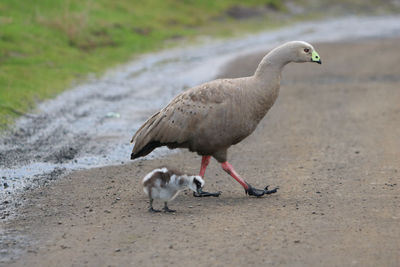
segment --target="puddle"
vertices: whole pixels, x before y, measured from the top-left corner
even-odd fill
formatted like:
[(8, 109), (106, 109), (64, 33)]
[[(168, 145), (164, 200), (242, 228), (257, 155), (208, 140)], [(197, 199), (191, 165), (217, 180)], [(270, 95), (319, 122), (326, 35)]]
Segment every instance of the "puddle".
[(28, 242), (28, 241), (25, 236), (22, 236), (18, 231), (14, 230), (10, 230), (4, 231), (0, 229), (0, 262), (0, 266), (6, 266), (7, 263), (11, 262), (17, 258), (25, 249), (24, 245)]

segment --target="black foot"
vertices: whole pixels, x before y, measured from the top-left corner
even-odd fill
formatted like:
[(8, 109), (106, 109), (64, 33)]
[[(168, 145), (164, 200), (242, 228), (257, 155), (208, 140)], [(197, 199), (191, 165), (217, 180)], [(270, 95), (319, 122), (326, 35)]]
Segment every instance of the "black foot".
[(208, 197), (212, 196), (215, 197), (219, 197), (222, 192), (220, 191), (216, 192), (212, 192), (214, 193), (203, 191), (201, 190), (199, 193), (195, 192), (193, 192), (193, 196), (196, 197)]
[(279, 188), (280, 187), (275, 187), (274, 189), (270, 190), (268, 190), (269, 185), (267, 186), (266, 186), (264, 190), (265, 190), (265, 194), (271, 194), (276, 193)]
[(153, 213), (160, 212), (161, 212), (161, 210), (157, 210), (152, 208), (154, 207), (150, 207), (148, 211)]
[(172, 213), (177, 211), (175, 210), (169, 209), (168, 207), (164, 207), (163, 210), (165, 212), (169, 212)]
[(173, 212), (176, 212), (176, 210), (169, 209), (167, 205), (167, 202), (164, 202), (164, 206), (163, 211), (166, 212), (171, 212), (169, 213)]
[(279, 188), (280, 187), (277, 187), (271, 190), (268, 190), (269, 185), (268, 187), (267, 185), (264, 189), (257, 189), (253, 187), (249, 184), (248, 183), (249, 188), (246, 190), (245, 191), (249, 196), (253, 196), (260, 197), (266, 194), (271, 194), (276, 193)]

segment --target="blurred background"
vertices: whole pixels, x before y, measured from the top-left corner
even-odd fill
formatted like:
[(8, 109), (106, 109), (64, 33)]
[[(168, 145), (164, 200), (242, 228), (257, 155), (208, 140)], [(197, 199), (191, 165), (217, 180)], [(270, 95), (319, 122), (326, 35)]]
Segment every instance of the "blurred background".
[(301, 21), (352, 15), (377, 15), (398, 13), (400, 9), (400, 0), (341, 0), (337, 1), (321, 0), (303, 0), (299, 1), (279, 0), (249, 0), (245, 1), (233, 0), (206, 1), (184, 0), (118, 0), (114, 1), (102, 0), (45, 0), (29, 1), (1, 0), (0, 5), (0, 128), (5, 129), (19, 116), (32, 111), (38, 102), (55, 96), (75, 84), (83, 81), (91, 74), (100, 75), (107, 69), (130, 60), (136, 55), (178, 45), (206, 42), (209, 37), (216, 38), (238, 36), (243, 34), (275, 28)]

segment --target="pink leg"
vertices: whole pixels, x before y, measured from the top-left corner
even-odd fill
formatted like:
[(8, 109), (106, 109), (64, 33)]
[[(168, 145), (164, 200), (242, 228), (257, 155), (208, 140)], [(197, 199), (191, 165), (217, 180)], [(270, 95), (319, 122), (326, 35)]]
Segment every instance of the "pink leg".
[(206, 169), (210, 161), (211, 156), (203, 156), (202, 159), (200, 172), (199, 176), (204, 177)]
[(258, 189), (253, 187), (242, 179), (236, 172), (233, 168), (233, 166), (226, 161), (226, 162), (221, 163), (222, 168), (229, 174), (237, 181), (242, 185), (248, 195), (259, 197), (263, 196), (265, 194), (271, 194), (276, 193), (278, 188), (275, 188), (271, 190), (268, 190), (268, 186), (267, 186), (263, 189)]
[[(205, 172), (208, 165), (210, 161), (211, 156), (203, 156), (202, 159), (200, 172), (199, 176), (204, 177)], [(200, 189), (200, 192), (195, 192), (192, 194), (196, 197), (207, 197), (211, 196), (218, 197), (221, 193), (220, 191), (218, 192), (213, 193), (202, 191), (202, 189)]]
[(231, 164), (226, 161), (226, 162), (221, 163), (222, 168), (237, 181), (241, 184), (246, 191), (248, 190), (249, 186), (236, 172)]

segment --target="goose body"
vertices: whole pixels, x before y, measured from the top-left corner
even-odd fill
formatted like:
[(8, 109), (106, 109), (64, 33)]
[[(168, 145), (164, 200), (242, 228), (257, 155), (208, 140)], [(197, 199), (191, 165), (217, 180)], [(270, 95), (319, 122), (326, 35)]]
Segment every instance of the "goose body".
[[(220, 162), (226, 161), (226, 152), (229, 147), (240, 142), (254, 131), (259, 122), (265, 115), (277, 98), (279, 86), (275, 85), (268, 88), (260, 81), (251, 77), (215, 80), (190, 89), (180, 94), (163, 109), (152, 116), (137, 132), (131, 141), (136, 143), (132, 153), (132, 159), (146, 155), (159, 146), (165, 145), (171, 148), (186, 148), (201, 155), (212, 155)], [(264, 92), (267, 88), (268, 92)]]
[(135, 159), (146, 155), (156, 148), (162, 146), (166, 146), (170, 148), (186, 148), (203, 156), (200, 174), (202, 178), (211, 156), (222, 164), (222, 168), (240, 183), (248, 194), (259, 196), (276, 190), (261, 190), (253, 188), (238, 175), (227, 161), (227, 151), (230, 146), (238, 143), (251, 134), (256, 128), (258, 124), (275, 102), (278, 96), (282, 69), (287, 64), (291, 62), (315, 62), (322, 64), (319, 56), (310, 44), (300, 41), (293, 41), (282, 45), (274, 49), (263, 58), (253, 76), (233, 79), (218, 79), (192, 88), (176, 96), (168, 105), (148, 119), (137, 131), (131, 141), (134, 145), (130, 159)]
[(192, 176), (180, 173), (176, 171), (163, 167), (154, 170), (147, 174), (143, 179), (143, 190), (145, 194), (149, 197), (150, 201), (150, 207), (149, 211), (158, 211), (153, 209), (153, 200), (158, 199), (164, 201), (164, 211), (173, 212), (173, 210), (170, 210), (167, 205), (167, 202), (173, 200), (177, 196), (179, 192), (186, 189), (190, 189), (195, 192), (199, 192), (204, 185), (204, 180), (199, 176)]

